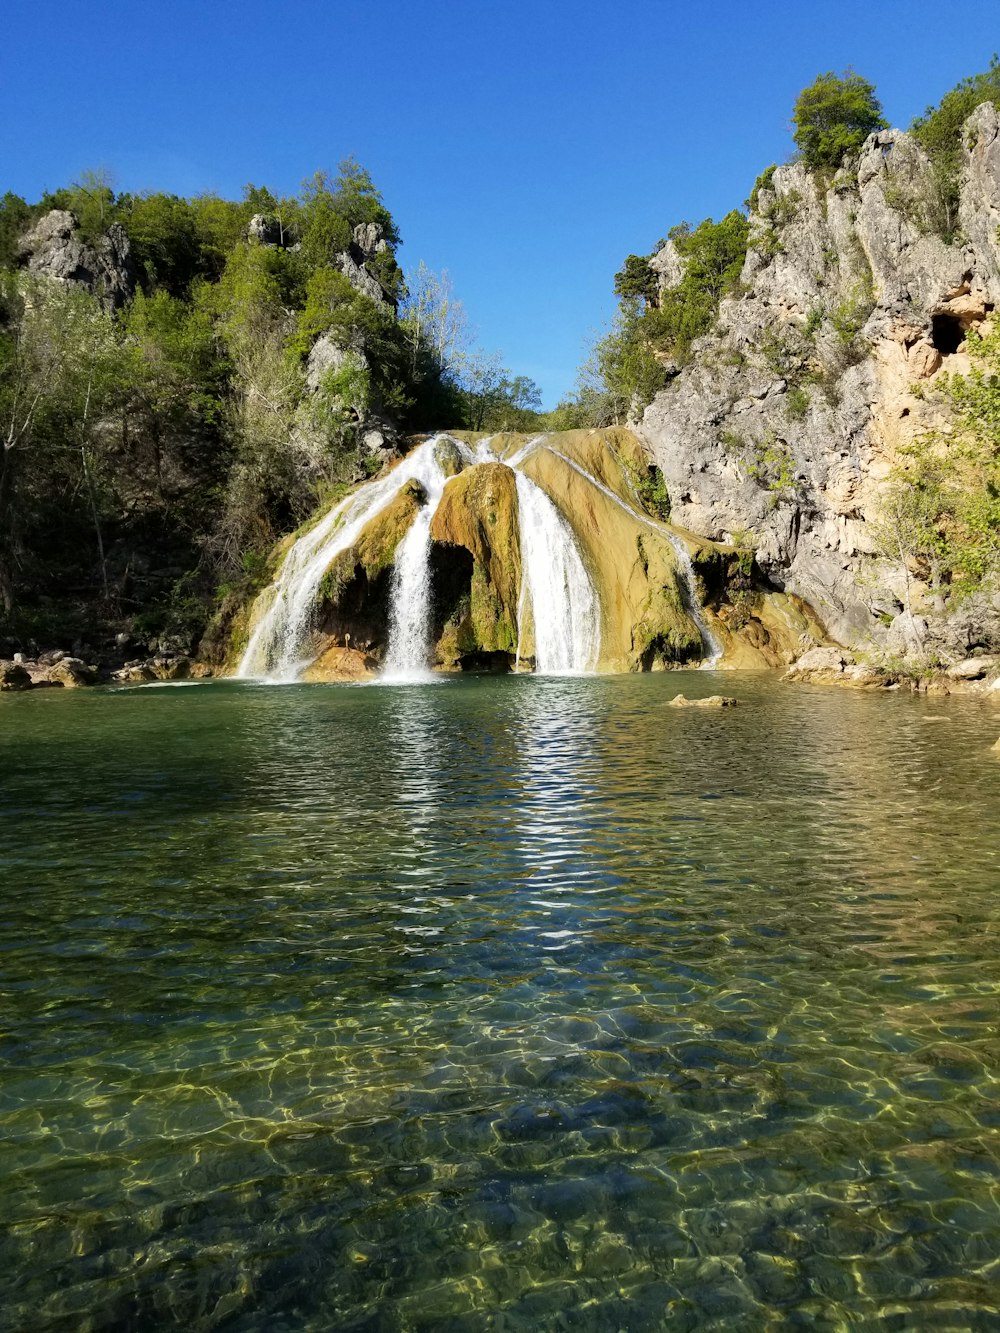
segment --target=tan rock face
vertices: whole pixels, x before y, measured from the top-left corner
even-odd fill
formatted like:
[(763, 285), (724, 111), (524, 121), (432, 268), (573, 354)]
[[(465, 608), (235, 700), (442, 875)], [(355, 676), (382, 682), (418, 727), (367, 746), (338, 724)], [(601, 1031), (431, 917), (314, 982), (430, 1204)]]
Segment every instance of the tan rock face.
[(439, 656), (443, 665), (455, 665), (460, 657), (477, 653), (515, 654), (518, 642), (518, 605), (522, 578), (516, 473), (500, 462), (474, 465), (457, 474), (446, 486), (431, 525), (431, 537), (435, 545), (434, 558), (438, 569), (456, 568), (455, 553), (460, 549), (473, 558), (466, 603), (460, 564), (452, 585), (457, 595), (449, 608), (439, 643)]
[(331, 643), (324, 649), (313, 663), (303, 672), (302, 680), (312, 683), (321, 683), (363, 679), (374, 675), (378, 661), (364, 652)]
[[(570, 432), (553, 437), (553, 447), (572, 461), (568, 463), (547, 448), (538, 448), (524, 463), (524, 472), (551, 497), (572, 528), (602, 604), (601, 668), (610, 671), (633, 671), (698, 659), (702, 654), (701, 632), (685, 607), (682, 577), (674, 549), (663, 526), (640, 515), (634, 497), (624, 501), (614, 498), (631, 495), (621, 455), (611, 446), (624, 444), (624, 431), (612, 436), (596, 432)], [(592, 475), (593, 482), (573, 467), (572, 462)], [(628, 448), (638, 450), (638, 443), (629, 435)]]

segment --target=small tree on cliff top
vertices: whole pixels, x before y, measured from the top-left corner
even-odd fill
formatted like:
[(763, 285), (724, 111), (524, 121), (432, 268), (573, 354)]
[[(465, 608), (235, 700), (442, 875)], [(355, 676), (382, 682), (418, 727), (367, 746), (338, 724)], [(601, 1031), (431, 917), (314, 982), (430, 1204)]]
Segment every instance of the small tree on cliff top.
[(839, 166), (845, 154), (859, 149), (868, 135), (887, 126), (874, 86), (849, 68), (840, 77), (832, 72), (819, 75), (811, 85), (800, 93), (793, 110), (794, 141), (802, 153), (805, 164), (812, 169)]

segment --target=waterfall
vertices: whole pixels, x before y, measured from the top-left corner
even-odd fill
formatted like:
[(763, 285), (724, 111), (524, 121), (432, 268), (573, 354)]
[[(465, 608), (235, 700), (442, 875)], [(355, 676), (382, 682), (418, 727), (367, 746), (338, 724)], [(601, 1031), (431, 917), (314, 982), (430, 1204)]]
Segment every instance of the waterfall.
[(429, 492), (439, 482), (443, 489), (443, 475), (434, 455), (439, 435), (421, 445), (385, 477), (366, 484), (332, 508), (323, 519), (295, 542), (286, 556), (271, 591), (270, 604), (254, 630), (235, 674), (239, 677), (293, 681), (309, 660), (309, 640), (316, 599), (322, 579), (332, 560), (352, 546), (367, 523), (385, 507), (409, 480), (420, 481)]
[(520, 471), (516, 470), (523, 581), (518, 613), (519, 633), (526, 593), (531, 601), (535, 643), (535, 669), (538, 674), (580, 674), (595, 669), (600, 649), (600, 606), (568, 523), (542, 489)]
[[(396, 550), (391, 584), (387, 646), (382, 678), (390, 683), (429, 679), (431, 612), (431, 525), (448, 480), (436, 446), (445, 439), (467, 465), (498, 461), (489, 436), (472, 447), (440, 434), (421, 444), (388, 475), (364, 485), (338, 504), (291, 546), (270, 589), (262, 597), (270, 599), (253, 632), (236, 674), (241, 676), (293, 681), (310, 659), (313, 619), (322, 581), (332, 561), (355, 544), (364, 529), (411, 480), (419, 483), (427, 497)], [(555, 448), (546, 436), (536, 436), (505, 461), (515, 474), (521, 546), (522, 579), (518, 597), (515, 669), (520, 665), (529, 618), (533, 628), (535, 671), (540, 674), (577, 674), (595, 670), (600, 656), (601, 607), (570, 524), (544, 490), (522, 471), (524, 462), (536, 447), (546, 448), (635, 519), (669, 539), (675, 551), (689, 611), (713, 660), (720, 651), (700, 612), (691, 561), (681, 539), (639, 512), (578, 464)]]
[(427, 498), (397, 549), (391, 588), (388, 643), (382, 676), (384, 680), (400, 683), (422, 681), (429, 679), (431, 580), (430, 558), (431, 544), (430, 527), (443, 493), (447, 478), (432, 451), (419, 479), (423, 485)]
[[(666, 526), (657, 523), (628, 505), (624, 500), (592, 474), (546, 441), (543, 446), (610, 499), (634, 519), (667, 538), (675, 553), (683, 585), (684, 598), (687, 610), (698, 629), (706, 652), (705, 667), (712, 667), (722, 654), (723, 648), (705, 621), (698, 598), (693, 567), (689, 554), (682, 540)], [(535, 441), (531, 441), (522, 452), (522, 456)]]

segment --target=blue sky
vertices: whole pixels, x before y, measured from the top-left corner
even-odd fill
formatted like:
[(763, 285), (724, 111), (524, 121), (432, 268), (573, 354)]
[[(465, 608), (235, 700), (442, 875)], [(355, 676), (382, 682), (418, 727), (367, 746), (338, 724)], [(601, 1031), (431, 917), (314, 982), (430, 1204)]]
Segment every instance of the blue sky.
[(403, 267), (447, 268), (485, 347), (502, 351), (511, 370), (537, 380), (549, 407), (572, 387), (586, 343), (613, 313), (612, 278), (627, 252), (646, 252), (676, 221), (721, 215), (746, 197), (758, 171), (792, 151), (788, 120), (797, 92), (822, 71), (852, 66), (875, 83), (890, 121), (903, 125), (965, 75), (984, 69), (1000, 39), (995, 0), (863, 4), (855, 0), (759, 0), (755, 3), (654, 0), (353, 0), (165, 0), (5, 1), (0, 62), (0, 186), (32, 199), (102, 164), (113, 171), (118, 189), (239, 194), (247, 180), (290, 194), (305, 176), (352, 153), (369, 169), (401, 227)]

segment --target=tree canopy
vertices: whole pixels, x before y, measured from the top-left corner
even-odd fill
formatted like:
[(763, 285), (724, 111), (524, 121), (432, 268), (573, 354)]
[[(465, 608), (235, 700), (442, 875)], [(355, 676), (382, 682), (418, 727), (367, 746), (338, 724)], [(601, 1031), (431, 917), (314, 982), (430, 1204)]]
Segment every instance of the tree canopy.
[(812, 169), (838, 167), (846, 154), (857, 151), (869, 134), (888, 127), (874, 85), (849, 68), (841, 76), (831, 71), (820, 75), (798, 95), (793, 111), (794, 141), (806, 165)]

